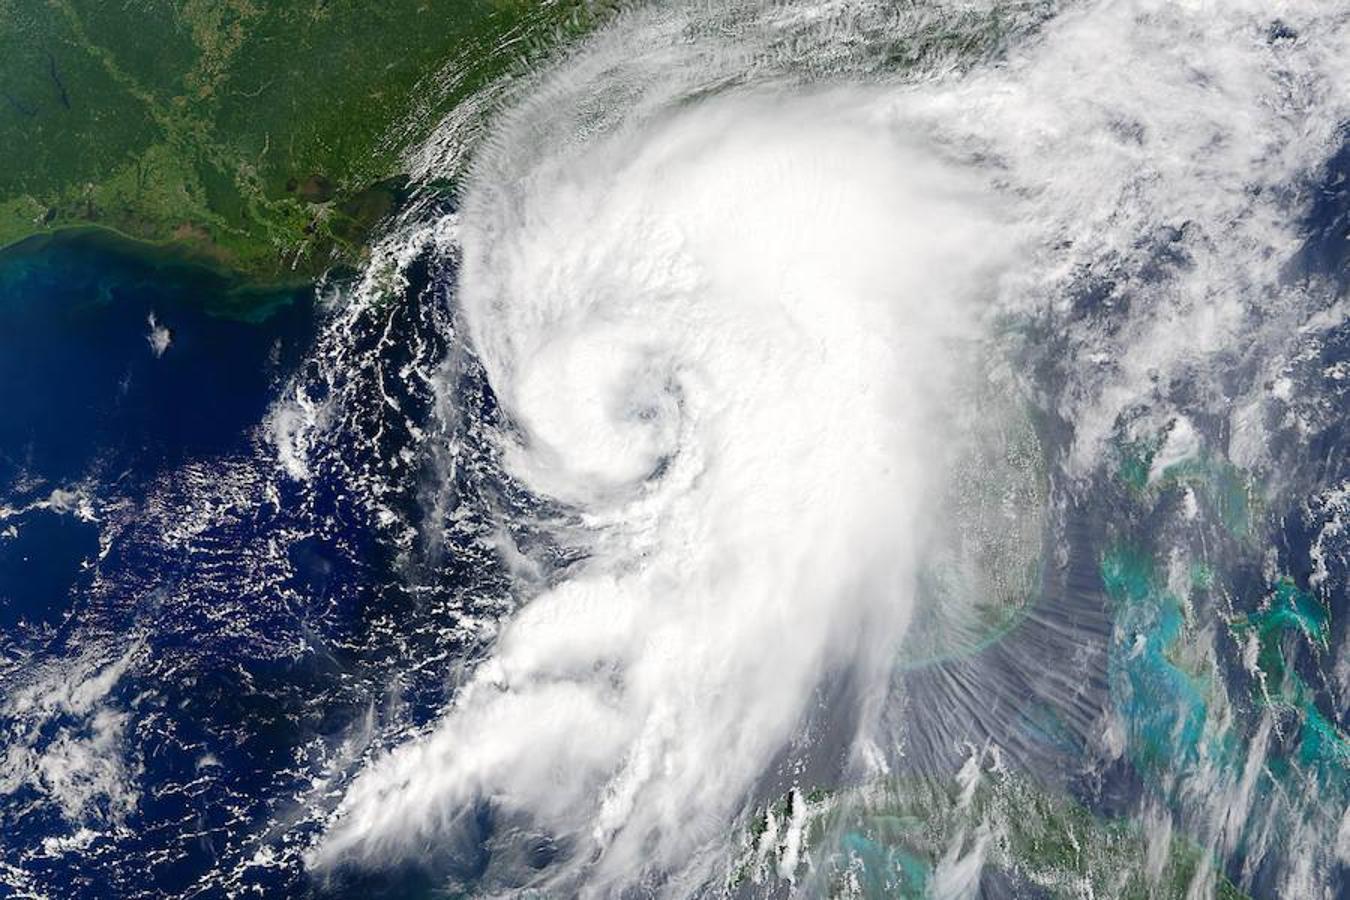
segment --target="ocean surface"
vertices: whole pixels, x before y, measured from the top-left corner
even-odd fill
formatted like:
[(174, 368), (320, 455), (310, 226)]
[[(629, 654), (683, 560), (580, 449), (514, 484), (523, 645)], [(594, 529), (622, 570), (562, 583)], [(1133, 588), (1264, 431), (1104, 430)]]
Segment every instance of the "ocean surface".
[(88, 232), (29, 241), (0, 255), (0, 690), (0, 740), (10, 755), (7, 781), (0, 781), (0, 814), (9, 863), (41, 877), (44, 886), (87, 893), (185, 890), (213, 865), (212, 824), (235, 821), (294, 747), (298, 731), (286, 724), (294, 710), (268, 691), (267, 679), (295, 679), (266, 647), (267, 623), (296, 618), (248, 569), (249, 541), (276, 524), (252, 509), (227, 532), (199, 529), (195, 537), (222, 544), (216, 556), (173, 539), (174, 531), (191, 532), (220, 470), (236, 470), (253, 456), (267, 406), (313, 344), (316, 312), (312, 287), (249, 292), (225, 275), (107, 235)]
[[(868, 62), (912, 13), (887, 6), (872, 27), (767, 4), (745, 20), (707, 5), (636, 12), (521, 91), (451, 201), (428, 192), (390, 223), (364, 270), (270, 293), (247, 289), (224, 274), (94, 232), (37, 240), (0, 254), (0, 897), (442, 896), (955, 897), (1339, 897), (1350, 883), (1350, 315), (1350, 145), (1338, 56), (1350, 18), (1271, 26), (1265, 9), (1099, 6), (1050, 23), (1033, 10), (1007, 59), (886, 82)], [(1004, 24), (950, 21), (973, 39)], [(838, 53), (862, 51), (854, 81)], [(837, 91), (802, 90), (822, 72)]]
[(79, 485), (91, 481), (133, 494), (183, 462), (242, 452), (281, 382), (302, 358), (314, 335), (313, 291), (299, 288), (245, 296), (228, 277), (200, 266), (165, 260), (162, 253), (94, 232), (35, 240), (0, 255), (0, 453), (0, 501), (11, 506), (47, 501), (50, 506), (5, 519), (18, 533), (0, 544), (0, 623), (11, 625), (22, 620), (59, 621), (76, 585), (99, 550), (96, 523), (59, 508), (65, 501), (78, 507)]
[[(482, 640), (461, 627), (500, 572), (480, 547), (402, 539), (426, 519), (422, 491), (433, 461), (409, 465), (428, 435), (435, 398), (407, 368), (444, 354), (447, 277), (430, 262), (411, 274), (404, 302), (345, 315), (324, 303), (351, 290), (339, 277), (320, 285), (258, 290), (221, 273), (100, 232), (33, 240), (0, 256), (0, 661), (0, 891), (35, 896), (222, 896), (245, 889), (276, 895), (407, 896), (435, 885), (420, 868), (311, 878), (301, 860), (354, 761), (386, 723), (404, 729), (429, 721), (450, 696), (450, 673)], [(341, 397), (344, 414), (321, 423), (340, 432), (300, 473), (278, 445), (295, 425), (273, 414), (298, 400), (315, 405)], [(463, 396), (491, 416), (491, 401), (478, 384)], [(473, 486), (452, 484), (462, 507), (473, 507)]]

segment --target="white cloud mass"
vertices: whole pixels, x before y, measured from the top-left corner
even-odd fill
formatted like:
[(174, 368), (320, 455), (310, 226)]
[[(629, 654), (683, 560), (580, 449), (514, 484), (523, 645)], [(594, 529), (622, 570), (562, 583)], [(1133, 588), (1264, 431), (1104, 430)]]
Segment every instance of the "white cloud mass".
[(312, 865), (411, 857), (453, 831), (464, 812), (479, 801), (568, 847), (568, 863), (551, 876), (560, 894), (611, 895), (638, 882), (675, 897), (706, 883), (745, 799), (797, 730), (824, 680), (852, 666), (860, 684), (885, 684), (886, 663), (906, 633), (917, 561), (954, 438), (951, 410), (998, 315), (1061, 313), (1074, 272), (1109, 261), (1126, 280), (1144, 264), (1149, 236), (1174, 228), (1191, 265), (1138, 291), (1140, 311), (1122, 333), (1064, 325), (1065, 352), (1081, 373), (1061, 412), (1077, 424), (1074, 465), (1089, 466), (1118, 413), (1168, 373), (1232, 343), (1253, 296), (1273, 283), (1296, 238), (1278, 190), (1322, 159), (1347, 108), (1331, 62), (1348, 58), (1343, 14), (1297, 5), (1313, 36), (1295, 51), (1265, 41), (1265, 5), (1137, 2), (1084, 4), (1015, 43), (1007, 58), (957, 75), (940, 68), (884, 78), (849, 53), (879, 7), (831, 4), (712, 13), (700, 7), (630, 14), (529, 87), (479, 150), (451, 238), (460, 259), (458, 294), (472, 345), (514, 430), (498, 436), (507, 471), (536, 496), (570, 512), (555, 538), (585, 547), (585, 557), (507, 622), (493, 653), (431, 732), (374, 761), (352, 784)]
[(770, 757), (788, 740), (819, 680), (829, 671), (897, 647), (908, 614), (916, 543), (931, 486), (941, 480), (943, 412), (980, 293), (989, 289), (1003, 234), (979, 185), (897, 128), (876, 128), (843, 96), (788, 97), (772, 93), (728, 99), (610, 139), (527, 173), (507, 190), (471, 198), (460, 232), (464, 255), (461, 297), (497, 395), (521, 433), (503, 446), (510, 472), (537, 493), (579, 511), (590, 555), (562, 583), (532, 600), (504, 631), (496, 652), (431, 739), (401, 750), (353, 787), (345, 818), (322, 852), (385, 852), (434, 833), (446, 815), (481, 796), (530, 814), (543, 828), (594, 845), (598, 878), (619, 880), (642, 868), (672, 869), (718, 833)]

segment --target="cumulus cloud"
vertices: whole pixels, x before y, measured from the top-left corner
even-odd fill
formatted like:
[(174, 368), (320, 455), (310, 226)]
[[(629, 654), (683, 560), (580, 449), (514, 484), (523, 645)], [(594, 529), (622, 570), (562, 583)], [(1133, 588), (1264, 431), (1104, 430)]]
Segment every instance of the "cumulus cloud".
[(120, 824), (139, 803), (139, 762), (127, 752), (126, 732), (130, 717), (109, 696), (142, 650), (137, 644), (114, 660), (82, 659), (66, 670), (49, 672), (29, 686), (11, 695), (0, 707), (0, 737), (4, 738), (3, 772), (0, 776), (0, 794), (12, 794), (24, 788), (34, 789), (43, 800), (54, 805), (71, 825)]
[(155, 313), (151, 312), (146, 319), (150, 330), (145, 336), (153, 354), (157, 358), (162, 357), (172, 344), (172, 333), (170, 329), (159, 321)]

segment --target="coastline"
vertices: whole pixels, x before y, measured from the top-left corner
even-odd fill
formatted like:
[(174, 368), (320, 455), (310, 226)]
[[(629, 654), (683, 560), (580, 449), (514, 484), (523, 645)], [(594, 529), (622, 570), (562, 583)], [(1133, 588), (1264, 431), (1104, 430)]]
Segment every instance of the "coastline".
[(201, 308), (210, 315), (255, 324), (266, 320), (278, 309), (312, 290), (317, 282), (329, 273), (344, 269), (341, 263), (335, 263), (320, 274), (298, 273), (284, 277), (267, 276), (234, 267), (210, 254), (200, 252), (189, 243), (174, 239), (149, 240), (129, 235), (103, 224), (86, 223), (60, 227), (30, 235), (0, 247), (0, 266), (17, 263), (29, 258), (38, 259), (56, 252), (93, 253), (120, 257), (148, 272), (164, 272), (172, 281), (200, 281), (204, 286)]
[[(314, 227), (302, 229), (304, 242), (283, 247), (245, 234), (242, 238), (261, 252), (244, 254), (242, 259), (205, 225), (188, 219), (168, 229), (168, 236), (154, 236), (132, 233), (117, 225), (115, 215), (106, 220), (68, 219), (40, 226), (0, 245), (0, 259), (31, 253), (54, 243), (83, 242), (101, 243), (117, 252), (127, 253), (164, 265), (185, 266), (208, 271), (230, 284), (230, 292), (235, 295), (309, 288), (331, 274), (357, 268), (367, 256), (373, 236), (411, 202), (414, 192), (407, 175), (398, 174), (380, 179), (355, 192), (345, 192), (310, 205), (308, 214)], [(260, 264), (270, 249), (272, 264)]]

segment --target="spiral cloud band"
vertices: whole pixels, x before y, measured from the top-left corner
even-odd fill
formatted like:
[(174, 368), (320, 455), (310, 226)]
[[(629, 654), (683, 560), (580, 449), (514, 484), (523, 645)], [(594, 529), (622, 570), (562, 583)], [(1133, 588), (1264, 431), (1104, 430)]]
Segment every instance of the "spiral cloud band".
[[(875, 124), (836, 97), (791, 98), (769, 93), (721, 101), (600, 142), (526, 174), (483, 202), (472, 196), (462, 224), (462, 299), (492, 384), (518, 432), (504, 449), (511, 473), (539, 494), (577, 510), (590, 553), (559, 585), (532, 600), (501, 636), (497, 652), (431, 740), (397, 755), (352, 795), (353, 814), (328, 846), (405, 840), (478, 795), (529, 813), (553, 832), (595, 844), (600, 872), (617, 877), (649, 865), (667, 869), (721, 830), (738, 800), (788, 738), (822, 676), (903, 637), (916, 541), (931, 485), (941, 477), (943, 405), (1003, 236), (978, 185), (892, 126)], [(363, 811), (362, 790), (381, 794)]]
[[(999, 26), (1022, 36), (1009, 58), (964, 71), (938, 61), (901, 77), (873, 74), (871, 27), (923, 33), (932, 22), (862, 4), (631, 13), (523, 91), (479, 148), (446, 248), (459, 259), (455, 302), (510, 428), (493, 435), (507, 474), (539, 501), (546, 530), (580, 559), (535, 587), (446, 715), (428, 734), (378, 759), (356, 778), (311, 862), (315, 868), (409, 857), (453, 842), (480, 803), (529, 840), (546, 840), (565, 861), (544, 875), (560, 895), (613, 895), (634, 884), (681, 897), (718, 878), (719, 852), (760, 781), (790, 748), (825, 686), (848, 681), (849, 731), (831, 744), (842, 768), (877, 766), (870, 715), (912, 618), (914, 582), (953, 454), (972, 426), (953, 419), (954, 400), (991, 369), (989, 343), (1009, 317), (1052, 323), (1069, 383), (1057, 412), (1076, 423), (1068, 474), (1087, 473), (1119, 412), (1150, 401), (1169, 373), (1228, 346), (1249, 322), (1244, 297), (1274, 290), (1294, 239), (1276, 190), (1313, 166), (1348, 106), (1328, 73), (1345, 48), (1345, 27), (1332, 15), (1294, 58), (1251, 37), (1266, 16), (1257, 4), (1231, 3), (1222, 11), (1140, 1), (1084, 5), (1043, 24), (1048, 6), (1026, 5)], [(1137, 283), (1140, 311), (1119, 328), (1090, 330), (1068, 309), (1074, 277), (1099, 269)], [(1138, 275), (1159, 228), (1173, 229), (1191, 264), (1146, 284)], [(1297, 298), (1268, 305), (1270, 326), (1299, 313)], [(1272, 114), (1275, 95), (1301, 114)]]

